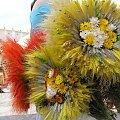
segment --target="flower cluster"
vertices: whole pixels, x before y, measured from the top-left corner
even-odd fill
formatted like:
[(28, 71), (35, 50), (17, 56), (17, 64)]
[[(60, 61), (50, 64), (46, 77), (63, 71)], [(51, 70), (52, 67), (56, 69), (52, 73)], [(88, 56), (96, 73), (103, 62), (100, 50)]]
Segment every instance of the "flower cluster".
[(64, 99), (64, 95), (66, 92), (68, 88), (65, 84), (64, 81), (63, 77), (57, 69), (49, 69), (46, 75), (45, 74), (46, 85), (45, 83), (46, 91), (46, 98), (50, 101), (61, 103), (63, 103)]
[(114, 42), (116, 42), (117, 38), (117, 33), (114, 31), (117, 29), (116, 26), (112, 25), (114, 24), (109, 23), (109, 21), (108, 20), (103, 18), (104, 19), (99, 19), (96, 17), (92, 17), (89, 22), (85, 22), (80, 24), (80, 36), (84, 41), (87, 45), (92, 46), (92, 47), (100, 49), (101, 48), (112, 49), (113, 47)]

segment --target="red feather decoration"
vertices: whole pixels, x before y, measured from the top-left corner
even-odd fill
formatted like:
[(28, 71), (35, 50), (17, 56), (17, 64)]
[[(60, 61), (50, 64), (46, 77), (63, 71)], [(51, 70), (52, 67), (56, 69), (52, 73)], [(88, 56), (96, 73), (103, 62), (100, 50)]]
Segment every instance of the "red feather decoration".
[(40, 31), (35, 31), (34, 33), (33, 31), (30, 37), (30, 40), (28, 41), (27, 46), (25, 49), (25, 51), (29, 52), (34, 49), (37, 48), (39, 48), (41, 43), (45, 42), (45, 39), (44, 41), (46, 34)]
[(38, 31), (36, 32), (31, 34), (31, 39), (29, 40), (26, 48), (24, 48), (20, 45), (14, 40), (10, 39), (7, 39), (7, 41), (3, 42), (2, 41), (3, 51), (2, 53), (4, 57), (7, 61), (6, 66), (8, 76), (7, 74), (6, 82), (7, 84), (11, 84), (11, 92), (13, 100), (12, 101), (14, 111), (19, 113), (26, 112), (28, 111), (29, 107), (29, 103), (28, 98), (30, 93), (29, 92), (28, 86), (26, 82), (23, 77), (24, 69), (24, 63), (23, 65), (24, 56), (27, 52), (28, 53), (34, 49), (39, 48), (41, 43), (42, 43), (46, 40), (44, 40), (46, 34), (42, 32), (38, 32)]
[(7, 41), (2, 43), (3, 47), (3, 51), (2, 53), (5, 59), (6, 60), (7, 60), (6, 66), (5, 66), (7, 70), (7, 75), (8, 73), (6, 80), (7, 83), (10, 84), (11, 84), (11, 92), (13, 100), (12, 99), (13, 105), (14, 112), (15, 111), (19, 113), (23, 112), (27, 112), (27, 111), (29, 107), (29, 103), (27, 99), (29, 95), (27, 91), (27, 87), (25, 83), (24, 78), (22, 78), (22, 75), (24, 71), (23, 60), (23, 56), (25, 53), (24, 49), (15, 41), (11, 40), (13, 39), (8, 39)]

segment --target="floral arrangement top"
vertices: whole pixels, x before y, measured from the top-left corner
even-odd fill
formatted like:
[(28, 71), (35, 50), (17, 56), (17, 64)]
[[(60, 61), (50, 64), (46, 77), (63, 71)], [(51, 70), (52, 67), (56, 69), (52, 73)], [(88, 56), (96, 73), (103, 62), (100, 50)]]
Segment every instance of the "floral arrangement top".
[[(84, 77), (89, 76), (89, 77), (92, 81), (94, 78), (98, 80), (99, 80), (100, 85), (103, 81), (105, 86), (109, 86), (112, 82), (113, 83), (119, 82), (120, 72), (120, 16), (119, 12), (120, 10), (115, 3), (110, 0), (103, 0), (105, 1), (97, 0), (83, 0), (80, 4), (77, 0), (73, 1), (67, 0), (65, 3), (64, 0), (60, 1), (54, 0), (54, 1), (50, 3), (53, 4), (53, 11), (49, 17), (48, 15), (48, 19), (44, 22), (43, 26), (45, 27), (49, 41), (48, 44), (57, 46), (61, 48), (60, 54), (62, 58), (63, 63), (71, 65), (75, 65), (79, 67), (78, 71), (80, 76)], [(55, 5), (60, 4), (59, 8)]]
[(107, 19), (103, 18), (105, 19), (98, 19), (97, 17), (93, 17), (89, 19), (91, 20), (80, 24), (80, 36), (87, 45), (93, 47), (97, 49), (112, 49), (114, 44), (117, 40), (117, 28), (114, 24), (110, 23)]

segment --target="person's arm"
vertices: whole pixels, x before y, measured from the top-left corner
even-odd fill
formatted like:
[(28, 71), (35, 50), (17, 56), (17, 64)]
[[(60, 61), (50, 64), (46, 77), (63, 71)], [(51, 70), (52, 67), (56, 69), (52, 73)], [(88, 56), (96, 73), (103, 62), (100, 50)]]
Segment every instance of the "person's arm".
[(46, 2), (50, 1), (48, 0), (36, 0), (36, 1), (32, 9), (32, 11), (39, 7)]

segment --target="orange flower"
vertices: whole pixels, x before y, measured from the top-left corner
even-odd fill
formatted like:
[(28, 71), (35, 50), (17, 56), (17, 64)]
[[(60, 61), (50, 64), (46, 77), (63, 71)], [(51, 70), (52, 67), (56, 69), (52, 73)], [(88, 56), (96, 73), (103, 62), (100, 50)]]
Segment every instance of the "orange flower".
[(62, 96), (58, 95), (55, 96), (55, 101), (59, 103), (60, 104), (62, 104), (64, 99), (63, 98)]
[(52, 88), (56, 88), (56, 85), (54, 81), (48, 81), (47, 84), (49, 84)]
[(54, 77), (58, 76), (60, 72), (57, 70), (55, 70), (54, 73)]
[(52, 78), (47, 78), (47, 82), (55, 82), (55, 78), (54, 77)]

